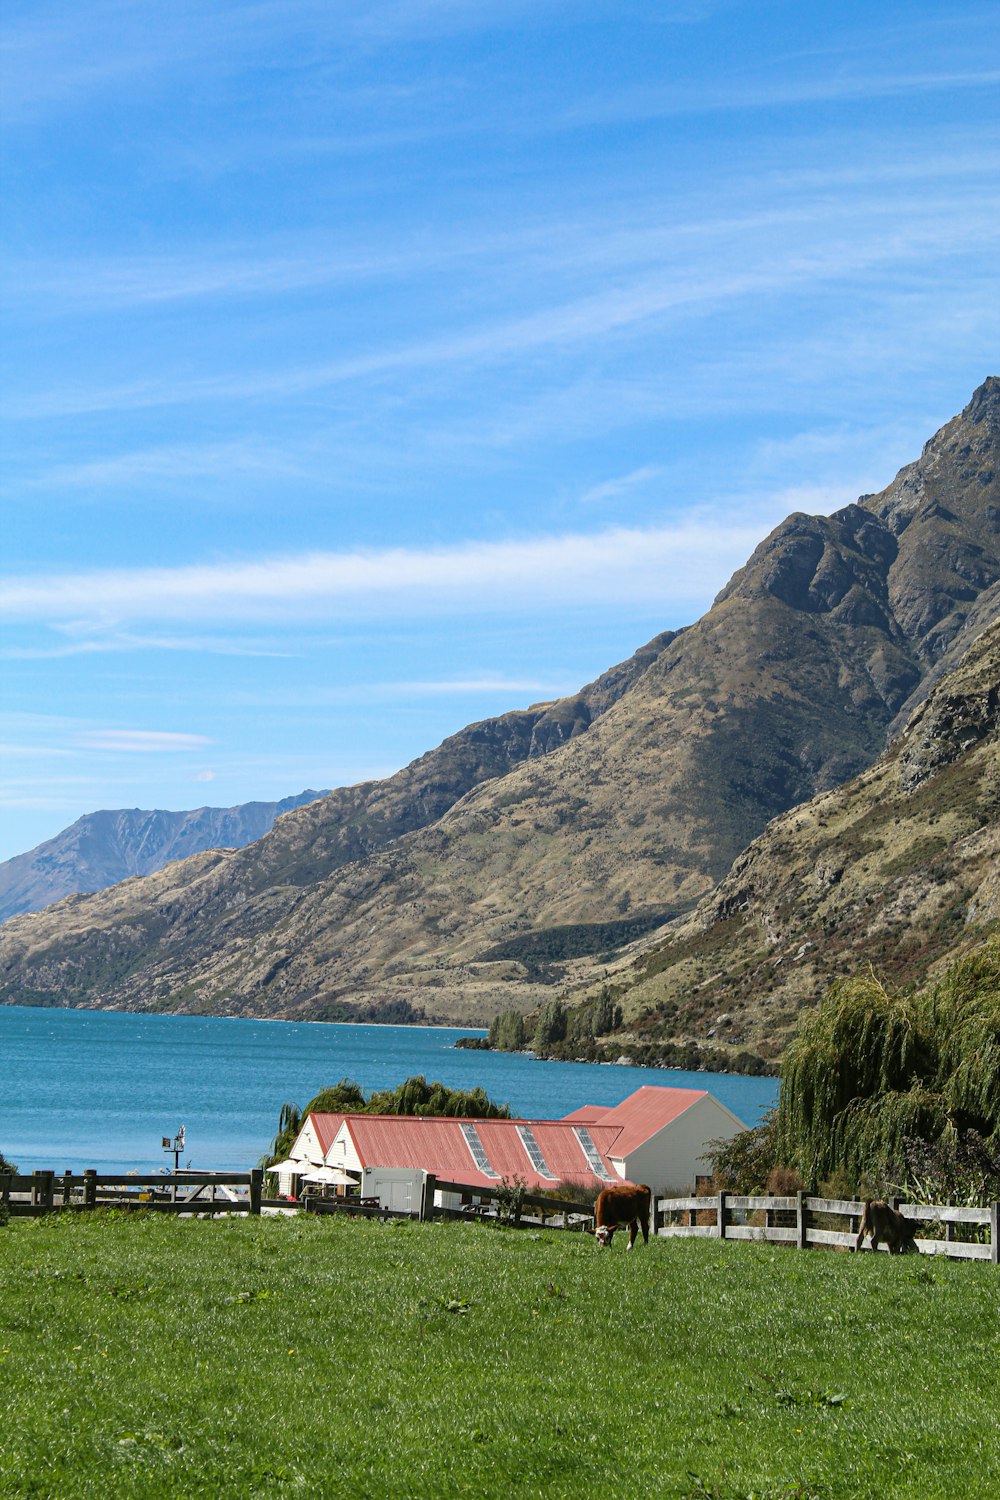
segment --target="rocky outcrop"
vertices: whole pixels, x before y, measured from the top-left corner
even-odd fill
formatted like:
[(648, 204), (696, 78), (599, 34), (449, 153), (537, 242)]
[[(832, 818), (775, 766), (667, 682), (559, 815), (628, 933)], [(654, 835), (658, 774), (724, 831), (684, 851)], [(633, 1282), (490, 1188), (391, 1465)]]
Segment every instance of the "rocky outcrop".
[(955, 956), (981, 942), (1000, 926), (1000, 620), (974, 641), (957, 669), (943, 678), (886, 753), (858, 778), (782, 815), (740, 855), (727, 875), (689, 918), (676, 923), (643, 953), (608, 976), (617, 1002), (625, 1011), (624, 1028), (604, 1044), (608, 1057), (627, 1051), (643, 1058), (693, 1045), (777, 1057), (802, 1005), (815, 1002), (838, 974), (866, 972), (869, 962), (892, 984), (920, 983)]

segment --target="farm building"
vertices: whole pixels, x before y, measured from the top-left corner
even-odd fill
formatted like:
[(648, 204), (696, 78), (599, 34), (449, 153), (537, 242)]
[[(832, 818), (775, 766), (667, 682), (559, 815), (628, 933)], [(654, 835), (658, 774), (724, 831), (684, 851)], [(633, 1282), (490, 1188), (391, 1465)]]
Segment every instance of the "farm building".
[(288, 1191), (294, 1177), (325, 1166), (358, 1176), (365, 1192), (398, 1197), (415, 1191), (414, 1183), (425, 1174), (475, 1187), (495, 1187), (500, 1180), (522, 1179), (530, 1191), (543, 1194), (563, 1181), (596, 1188), (623, 1180), (648, 1183), (657, 1193), (690, 1191), (697, 1175), (707, 1170), (704, 1155), (708, 1141), (734, 1136), (747, 1126), (707, 1091), (644, 1086), (615, 1107), (585, 1106), (561, 1120), (472, 1120), (438, 1117), (309, 1114), (300, 1131), (281, 1177), (281, 1191)]
[(734, 1137), (748, 1126), (707, 1090), (642, 1086), (616, 1107), (585, 1106), (566, 1117), (568, 1123), (585, 1124), (592, 1130), (616, 1132), (607, 1154), (618, 1176), (632, 1182), (648, 1183), (656, 1192), (682, 1194), (693, 1189), (696, 1177), (708, 1171), (705, 1153), (708, 1142)]

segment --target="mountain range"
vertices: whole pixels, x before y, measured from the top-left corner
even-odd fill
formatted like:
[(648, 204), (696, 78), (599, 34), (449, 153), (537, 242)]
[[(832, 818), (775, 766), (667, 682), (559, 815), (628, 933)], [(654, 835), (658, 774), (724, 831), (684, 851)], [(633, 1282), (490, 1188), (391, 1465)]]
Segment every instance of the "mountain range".
[[(480, 1024), (503, 1008), (531, 1010), (557, 993), (588, 994), (595, 983), (614, 982), (633, 1038), (692, 1037), (723, 1050), (745, 1044), (772, 1056), (797, 1005), (812, 997), (810, 985), (779, 985), (766, 1017), (739, 1010), (729, 980), (757, 939), (726, 895), (782, 816), (876, 772), (887, 746), (927, 716), (1000, 612), (1000, 380), (991, 377), (886, 488), (827, 517), (793, 514), (763, 541), (698, 622), (663, 634), (575, 695), (467, 727), (391, 778), (334, 792), (284, 815), (268, 834), (243, 849), (212, 850), (93, 895), (72, 896), (43, 912), (15, 917), (0, 927), (0, 999), (41, 1003), (317, 1018), (406, 1014)], [(695, 975), (663, 955), (726, 923), (735, 945), (722, 970), (697, 975), (698, 1006), (686, 1012)], [(818, 976), (837, 972), (829, 943), (810, 965)], [(761, 963), (787, 956), (778, 927)], [(769, 901), (751, 895), (748, 910), (770, 912)], [(977, 669), (989, 677), (996, 659), (987, 653)], [(854, 888), (843, 871), (835, 890)]]
[(282, 814), (327, 794), (309, 790), (277, 801), (255, 801), (227, 808), (204, 807), (183, 811), (133, 809), (101, 810), (81, 817), (62, 832), (29, 851), (0, 863), (0, 922), (19, 913), (39, 910), (69, 894), (98, 891), (134, 875), (148, 875), (174, 860), (216, 847), (242, 847), (262, 837)]

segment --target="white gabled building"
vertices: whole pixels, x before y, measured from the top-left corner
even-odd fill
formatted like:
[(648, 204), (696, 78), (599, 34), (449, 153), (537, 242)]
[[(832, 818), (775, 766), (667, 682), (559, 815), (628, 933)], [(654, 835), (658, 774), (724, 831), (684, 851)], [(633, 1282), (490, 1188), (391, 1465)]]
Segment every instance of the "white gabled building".
[(711, 1171), (705, 1154), (710, 1141), (730, 1139), (749, 1127), (707, 1090), (643, 1086), (615, 1107), (585, 1106), (565, 1118), (603, 1130), (616, 1129), (618, 1134), (606, 1153), (620, 1176), (632, 1182), (646, 1183), (657, 1193), (681, 1195), (693, 1190), (697, 1178)]
[(697, 1177), (710, 1171), (705, 1155), (710, 1141), (730, 1138), (748, 1127), (707, 1090), (643, 1086), (615, 1107), (585, 1106), (561, 1120), (464, 1120), (456, 1118), (333, 1114), (309, 1114), (290, 1152), (290, 1159), (303, 1164), (303, 1170), (321, 1165), (360, 1175), (430, 1173), (439, 1178), (485, 1188), (515, 1177), (524, 1181), (532, 1192), (543, 1194), (560, 1182), (575, 1182), (592, 1188), (622, 1180), (647, 1183), (657, 1194), (692, 1192)]

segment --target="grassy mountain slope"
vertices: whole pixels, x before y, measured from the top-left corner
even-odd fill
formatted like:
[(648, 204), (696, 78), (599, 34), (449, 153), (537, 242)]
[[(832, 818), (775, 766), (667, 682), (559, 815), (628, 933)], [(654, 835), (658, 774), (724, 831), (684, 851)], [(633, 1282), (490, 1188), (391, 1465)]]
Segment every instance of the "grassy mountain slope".
[(1000, 576), (1000, 382), (992, 378), (887, 489), (827, 518), (793, 515), (765, 540), (698, 624), (660, 639), (576, 698), (473, 726), (385, 782), (346, 790), (287, 816), (251, 849), (175, 865), (155, 876), (6, 923), (0, 931), (0, 995), (6, 999), (308, 1016), (345, 1004), (412, 1003), (434, 1016), (477, 1021), (508, 1005), (525, 1007), (604, 968), (609, 922), (649, 924), (695, 904), (774, 816), (858, 774), (880, 754), (893, 721), (922, 695), (938, 665), (957, 653), (998, 591)]
[(896, 986), (922, 982), (930, 972), (1000, 928), (1000, 621), (994, 622), (912, 716), (903, 733), (874, 765), (850, 782), (782, 815), (741, 855), (723, 881), (693, 914), (609, 978), (624, 1013), (624, 1027), (606, 1044), (613, 1054), (653, 1055), (663, 1043), (691, 1042), (754, 1051), (765, 1057), (777, 1056), (803, 1004), (815, 1002), (835, 976), (862, 971), (868, 963)]

